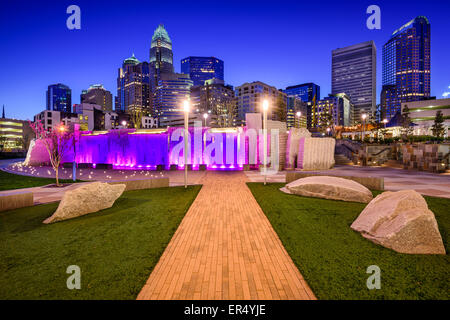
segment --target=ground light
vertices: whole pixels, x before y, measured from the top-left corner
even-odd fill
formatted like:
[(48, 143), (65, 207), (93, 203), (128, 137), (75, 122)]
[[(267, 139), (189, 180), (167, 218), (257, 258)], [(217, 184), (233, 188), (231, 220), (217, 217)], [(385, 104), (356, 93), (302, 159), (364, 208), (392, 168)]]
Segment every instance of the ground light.
[(264, 185), (266, 185), (267, 175), (267, 113), (269, 106), (268, 100), (266, 98), (263, 102), (263, 132), (264, 136), (263, 143), (263, 156), (264, 176)]

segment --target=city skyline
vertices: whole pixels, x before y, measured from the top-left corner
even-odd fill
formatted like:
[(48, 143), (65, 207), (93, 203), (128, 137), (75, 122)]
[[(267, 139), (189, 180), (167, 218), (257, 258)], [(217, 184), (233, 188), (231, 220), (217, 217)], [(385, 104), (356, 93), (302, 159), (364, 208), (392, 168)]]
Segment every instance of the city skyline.
[[(0, 53), (3, 61), (10, 61), (10, 54), (15, 53), (19, 60), (24, 53), (17, 50), (26, 44), (31, 47), (34, 59), (22, 65), (6, 64), (3, 71), (10, 76), (0, 79), (0, 103), (5, 105), (7, 116), (28, 119), (45, 108), (45, 90), (49, 84), (62, 83), (72, 88), (73, 104), (78, 103), (81, 91), (93, 83), (101, 83), (109, 91), (116, 93), (116, 72), (122, 61), (134, 52), (140, 61), (148, 61), (152, 33), (159, 23), (164, 24), (172, 38), (175, 72), (180, 72), (180, 60), (188, 56), (215, 56), (226, 63), (226, 83), (236, 87), (246, 82), (261, 81), (279, 89), (307, 82), (313, 82), (321, 86), (322, 97), (331, 93), (331, 51), (365, 41), (375, 40), (377, 50), (377, 103), (380, 102), (381, 82), (381, 48), (394, 30), (419, 15), (426, 15), (433, 26), (432, 39), (431, 95), (441, 99), (450, 84), (448, 77), (450, 66), (445, 63), (449, 45), (445, 38), (445, 20), (443, 6), (436, 3), (432, 9), (429, 1), (426, 5), (404, 6), (400, 14), (397, 10), (403, 3), (380, 2), (382, 18), (381, 30), (368, 30), (365, 25), (368, 15), (365, 11), (369, 4), (355, 2), (340, 4), (339, 11), (345, 13), (349, 21), (336, 27), (326, 24), (324, 29), (306, 29), (308, 20), (289, 26), (293, 11), (301, 15), (313, 12), (315, 5), (307, 3), (291, 3), (273, 4), (272, 10), (260, 9), (247, 21), (238, 19), (230, 26), (231, 30), (250, 30), (259, 14), (258, 27), (261, 32), (257, 34), (245, 32), (232, 36), (231, 43), (236, 42), (240, 50), (230, 48), (230, 34), (225, 34), (226, 28), (214, 24), (203, 30), (206, 35), (196, 38), (189, 29), (199, 30), (199, 23), (192, 21), (176, 22), (185, 7), (180, 4), (169, 13), (156, 8), (147, 12), (155, 17), (146, 20), (144, 29), (140, 23), (136, 21), (135, 34), (126, 39), (117, 38), (114, 43), (102, 48), (114, 35), (116, 29), (107, 30), (110, 22), (97, 18), (95, 5), (81, 1), (82, 23), (81, 30), (71, 31), (64, 26), (67, 17), (65, 13), (66, 3), (55, 5), (45, 13), (50, 18), (57, 13), (59, 20), (30, 27), (30, 22), (24, 22), (8, 35), (3, 35), (6, 50)], [(269, 58), (272, 53), (280, 53), (281, 48), (270, 48), (268, 37), (272, 32), (278, 34), (280, 26), (285, 28), (280, 40), (291, 39), (291, 42), (284, 42), (286, 50), (282, 51), (283, 59), (276, 64)], [(323, 39), (310, 43), (317, 49), (304, 51), (305, 44), (295, 44), (296, 28), (302, 28), (314, 35), (322, 35)], [(52, 31), (56, 32), (55, 36), (64, 35), (70, 43), (62, 45), (63, 49), (72, 49), (56, 54), (49, 54), (45, 44)], [(13, 15), (2, 15), (1, 23), (12, 29), (18, 24)], [(24, 16), (42, 13), (42, 8), (32, 5), (20, 9)], [(116, 17), (118, 10), (115, 3), (106, 8), (103, 15)], [(243, 17), (253, 2), (242, 4), (239, 12), (233, 12), (236, 17)], [(321, 14), (326, 16), (332, 14), (337, 4), (329, 3)], [(106, 31), (102, 40), (91, 36), (91, 32)], [(2, 12), (9, 12), (15, 4), (2, 4)], [(221, 18), (230, 14), (231, 6), (225, 6)], [(146, 9), (136, 13), (129, 12), (129, 20), (134, 14), (146, 16)], [(273, 24), (263, 20), (269, 15), (274, 16)], [(94, 51), (89, 45), (94, 39), (98, 43)], [(22, 67), (29, 71), (28, 78), (23, 76)], [(87, 46), (71, 53), (75, 47), (80, 47), (80, 43)], [(42, 73), (42, 64), (46, 64), (47, 71)], [(189, 12), (194, 15), (197, 4)], [(216, 37), (208, 36), (210, 32), (216, 33)], [(18, 88), (26, 88), (26, 95)], [(220, 12), (218, 4), (215, 9)], [(290, 48), (304, 49), (298, 51)]]

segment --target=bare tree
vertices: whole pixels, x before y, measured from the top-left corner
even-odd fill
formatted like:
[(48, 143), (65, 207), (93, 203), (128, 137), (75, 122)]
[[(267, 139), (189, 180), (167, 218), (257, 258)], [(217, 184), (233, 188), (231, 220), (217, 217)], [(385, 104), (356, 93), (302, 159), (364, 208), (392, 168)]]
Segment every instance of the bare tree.
[(45, 147), (49, 155), (50, 161), (53, 168), (55, 172), (56, 180), (56, 185), (61, 186), (59, 183), (59, 167), (63, 159), (64, 155), (73, 145), (73, 132), (69, 132), (68, 130), (62, 123), (58, 126), (54, 127), (50, 130), (46, 130), (43, 125), (39, 120), (34, 123), (30, 122), (30, 126), (35, 133), (36, 134), (36, 138), (40, 140)]

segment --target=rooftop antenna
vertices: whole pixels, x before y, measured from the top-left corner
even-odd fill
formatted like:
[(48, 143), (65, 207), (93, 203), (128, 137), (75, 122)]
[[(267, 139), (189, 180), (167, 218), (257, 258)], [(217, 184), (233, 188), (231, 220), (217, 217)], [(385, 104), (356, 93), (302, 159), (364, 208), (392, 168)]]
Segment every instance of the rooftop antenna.
[(2, 117), (3, 119), (6, 118), (5, 115), (5, 107), (3, 104)]

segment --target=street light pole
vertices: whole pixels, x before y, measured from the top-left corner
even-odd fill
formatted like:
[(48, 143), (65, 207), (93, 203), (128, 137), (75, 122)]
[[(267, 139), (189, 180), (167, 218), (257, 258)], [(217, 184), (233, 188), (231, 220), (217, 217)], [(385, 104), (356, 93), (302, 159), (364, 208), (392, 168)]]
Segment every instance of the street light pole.
[(301, 113), (299, 110), (296, 114), (297, 118), (297, 128), (300, 128), (300, 121)]
[(266, 98), (263, 102), (263, 136), (264, 134), (263, 143), (263, 155), (264, 175), (264, 185), (266, 185), (267, 175), (267, 112), (269, 105), (268, 101)]
[(186, 189), (187, 187), (187, 163), (188, 143), (188, 126), (189, 106), (189, 101), (185, 99), (184, 104), (184, 114), (185, 112), (184, 121), (184, 128), (185, 126), (184, 135), (184, 143), (185, 141), (184, 150), (184, 184)]
[(364, 140), (365, 132), (365, 120), (367, 116), (367, 114), (362, 114), (363, 124), (362, 129), (361, 142), (365, 141)]
[(208, 116), (208, 114), (206, 113), (204, 113), (203, 116), (205, 122), (204, 123), (204, 127), (206, 127), (206, 123)]

